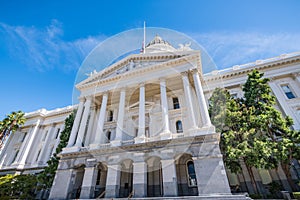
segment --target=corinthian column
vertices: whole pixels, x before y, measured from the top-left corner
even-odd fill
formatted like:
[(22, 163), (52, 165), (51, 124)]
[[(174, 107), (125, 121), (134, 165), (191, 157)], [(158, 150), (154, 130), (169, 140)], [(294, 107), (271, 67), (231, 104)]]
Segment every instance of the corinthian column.
[(83, 140), (86, 128), (88, 118), (90, 111), (92, 99), (93, 98), (89, 96), (89, 97), (86, 98), (86, 101), (84, 106), (84, 110), (82, 118), (80, 125), (80, 126), (75, 146), (80, 147), (82, 146), (83, 142)]
[(200, 110), (200, 114), (202, 122), (202, 126), (207, 127), (207, 126), (211, 126), (211, 121), (209, 115), (207, 106), (204, 95), (200, 79), (198, 74), (198, 70), (197, 69), (193, 69), (195, 70), (192, 70), (194, 82), (196, 90), (197, 98)]
[(182, 72), (181, 75), (182, 75), (182, 79), (183, 83), (185, 96), (186, 100), (186, 106), (188, 109), (188, 113), (191, 123), (191, 129), (196, 129), (197, 127), (197, 125), (195, 117), (194, 109), (192, 99), (191, 93), (190, 84), (188, 76), (188, 72)]
[(167, 99), (166, 86), (166, 82), (163, 78), (162, 80), (161, 78), (160, 83), (161, 98), (162, 114), (163, 131), (163, 132), (168, 133), (170, 132), (169, 125), (168, 107)]
[(126, 93), (125, 88), (122, 88), (120, 94), (119, 108), (117, 122), (116, 135), (115, 140), (111, 142), (114, 145), (120, 145), (120, 143), (122, 139), (123, 127), (124, 121), (125, 105)]
[(104, 93), (102, 99), (101, 107), (100, 109), (99, 116), (97, 124), (96, 135), (95, 140), (95, 144), (100, 144), (104, 142), (103, 140), (104, 138), (104, 134), (103, 130), (105, 118), (106, 109), (107, 105), (108, 95), (107, 93)]
[(80, 123), (81, 118), (84, 105), (84, 99), (82, 98), (81, 97), (80, 101), (76, 114), (76, 115), (73, 125), (72, 129), (68, 143), (67, 147), (72, 147), (74, 145), (76, 138)]
[(145, 140), (145, 84), (143, 83), (140, 84), (139, 101), (139, 120), (138, 131), (138, 135), (136, 139), (135, 137), (135, 142), (138, 143), (144, 142)]

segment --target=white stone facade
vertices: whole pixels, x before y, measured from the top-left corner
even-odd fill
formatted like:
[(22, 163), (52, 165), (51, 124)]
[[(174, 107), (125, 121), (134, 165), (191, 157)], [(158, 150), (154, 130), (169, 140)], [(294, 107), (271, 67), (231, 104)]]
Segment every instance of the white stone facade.
[(54, 152), (59, 142), (60, 133), (64, 128), (64, 121), (69, 114), (77, 107), (75, 105), (50, 111), (43, 109), (33, 112), (25, 114), (26, 121), (21, 129), (10, 135), (0, 154), (0, 175), (19, 173), (38, 173), (46, 166), (49, 159)]
[[(294, 121), (294, 129), (300, 130), (300, 54), (289, 54), (266, 60), (239, 66), (202, 75), (201, 57), (199, 51), (189, 49), (177, 50), (157, 36), (146, 48), (146, 53), (131, 55), (113, 64), (102, 71), (93, 74), (76, 86), (80, 93), (79, 102), (75, 119), (68, 145), (61, 154), (61, 158), (57, 172), (50, 195), (50, 199), (83, 198), (95, 198), (101, 196), (109, 198), (118, 197), (160, 197), (193, 196), (211, 194), (231, 194), (230, 186), (239, 185), (249, 191), (247, 175), (242, 176), (226, 173), (219, 147), (219, 137), (210, 121), (208, 113), (208, 99), (215, 87), (225, 87), (234, 95), (238, 97), (242, 96), (242, 84), (246, 81), (248, 72), (255, 68), (265, 73), (265, 77), (271, 78), (270, 86), (277, 99), (277, 108), (285, 115), (291, 116)], [(19, 171), (25, 173), (33, 173), (41, 170), (58, 143), (57, 133), (63, 129), (63, 122), (73, 108), (68, 107), (60, 110), (50, 112), (40, 111), (25, 115), (28, 120), (21, 130), (10, 137), (0, 156), (0, 173), (4, 174)], [(270, 175), (274, 179), (282, 180), (285, 188), (290, 191), (284, 173), (270, 170), (270, 172), (257, 172), (258, 182), (264, 187), (266, 174)]]

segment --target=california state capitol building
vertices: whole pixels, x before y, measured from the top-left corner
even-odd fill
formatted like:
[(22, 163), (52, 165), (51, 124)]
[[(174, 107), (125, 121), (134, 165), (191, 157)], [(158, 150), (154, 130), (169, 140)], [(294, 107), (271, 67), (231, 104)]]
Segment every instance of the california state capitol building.
[[(38, 173), (42, 171), (59, 143), (59, 137), (64, 127), (64, 121), (73, 110), (77, 110), (68, 145), (63, 149), (53, 185), (51, 189), (49, 199), (92, 198), (126, 198), (130, 196), (135, 198), (150, 197), (178, 197), (199, 196), (194, 199), (246, 199), (245, 195), (234, 195), (236, 186), (239, 186), (239, 192), (253, 193), (254, 189), (251, 183), (249, 173), (245, 166), (241, 174), (234, 174), (225, 168), (219, 145), (220, 136), (211, 122), (208, 111), (209, 99), (214, 89), (218, 87), (226, 88), (233, 97), (243, 97), (242, 85), (246, 82), (248, 73), (255, 69), (263, 72), (265, 77), (270, 79), (269, 85), (277, 100), (276, 108), (285, 116), (290, 116), (294, 121), (293, 129), (300, 130), (300, 53), (288, 53), (264, 60), (258, 60), (251, 63), (236, 65), (230, 68), (203, 73), (201, 51), (192, 49), (189, 45), (182, 45), (178, 48), (157, 34), (145, 47), (144, 52), (128, 55), (100, 71), (95, 71), (75, 86), (80, 93), (78, 104), (49, 111), (42, 109), (25, 114), (27, 122), (15, 133), (10, 136), (0, 154), (0, 175)], [(252, 169), (261, 195), (270, 193), (268, 184), (275, 181), (281, 184), (286, 191), (292, 191), (285, 174), (280, 166), (277, 170)], [(299, 163), (295, 160), (292, 170), (293, 179), (298, 180), (300, 173)]]

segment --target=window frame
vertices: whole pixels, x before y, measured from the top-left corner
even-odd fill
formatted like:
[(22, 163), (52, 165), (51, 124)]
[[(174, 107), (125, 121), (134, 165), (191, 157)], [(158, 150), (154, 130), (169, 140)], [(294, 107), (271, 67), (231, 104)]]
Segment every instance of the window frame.
[[(175, 124), (176, 132), (177, 133), (183, 133), (183, 129), (182, 120), (176, 120)], [(180, 121), (181, 131), (178, 127), (178, 124)]]
[[(187, 177), (188, 187), (197, 187), (198, 185), (197, 181), (197, 177), (195, 169), (194, 161), (192, 159), (188, 159), (185, 164)], [(191, 179), (192, 179), (189, 172), (188, 163), (191, 162), (192, 162), (194, 170), (194, 174), (195, 178), (194, 181), (195, 179), (195, 185), (192, 185), (191, 183)]]
[[(287, 99), (292, 99), (297, 98), (297, 97), (294, 91), (290, 85), (291, 84), (286, 83), (288, 84), (282, 84), (280, 85), (281, 89), (282, 90), (284, 94)], [(290, 92), (286, 92), (284, 88), (284, 87), (288, 87), (287, 88), (289, 91)]]
[[(172, 102), (173, 108), (174, 110), (179, 109), (180, 109), (180, 105), (179, 98), (177, 97), (172, 97)], [(177, 100), (177, 102), (175, 101), (173, 100)]]
[(108, 122), (112, 122), (113, 120), (114, 114), (113, 110), (108, 110), (107, 121)]

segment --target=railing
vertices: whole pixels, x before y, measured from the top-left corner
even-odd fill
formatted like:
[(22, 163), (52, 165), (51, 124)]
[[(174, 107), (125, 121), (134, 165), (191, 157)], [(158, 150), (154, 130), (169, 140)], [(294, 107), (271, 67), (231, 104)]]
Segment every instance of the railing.
[(125, 140), (127, 141), (122, 141), (122, 145), (127, 145), (134, 144), (134, 140)]
[(99, 199), (103, 197), (104, 197), (104, 196), (106, 192), (105, 190), (95, 199)]
[(128, 199), (132, 198), (134, 195), (134, 190), (129, 194)]

